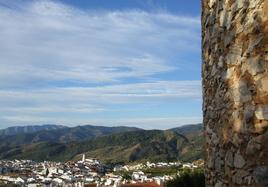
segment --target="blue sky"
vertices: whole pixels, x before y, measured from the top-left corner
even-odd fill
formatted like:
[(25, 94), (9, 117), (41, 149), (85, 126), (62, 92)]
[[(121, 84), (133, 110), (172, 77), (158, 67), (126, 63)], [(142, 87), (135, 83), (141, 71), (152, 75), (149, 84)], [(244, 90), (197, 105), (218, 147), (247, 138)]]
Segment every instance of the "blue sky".
[(201, 105), (202, 101), (201, 81), (200, 18), (200, 4), (199, 0), (180, 1), (176, 0), (78, 0), (37, 0), (31, 1), (13, 0), (0, 0), (0, 114), (0, 128), (17, 125), (50, 124), (59, 124), (72, 126), (86, 124), (114, 126), (118, 125), (135, 126), (147, 129), (165, 129), (191, 123), (197, 123), (202, 121)]

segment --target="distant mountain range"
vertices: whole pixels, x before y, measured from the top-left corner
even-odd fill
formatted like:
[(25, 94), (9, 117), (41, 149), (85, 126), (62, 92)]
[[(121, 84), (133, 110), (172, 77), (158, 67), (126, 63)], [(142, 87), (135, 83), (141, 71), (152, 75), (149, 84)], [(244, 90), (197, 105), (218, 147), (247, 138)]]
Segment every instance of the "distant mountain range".
[(187, 135), (189, 135), (193, 133), (194, 134), (203, 132), (203, 125), (201, 124), (188, 124), (190, 125), (186, 125), (170, 129), (171, 130), (176, 132), (180, 134)]
[(57, 125), (31, 125), (27, 126), (17, 126), (9, 127), (5, 129), (0, 129), (0, 136), (7, 135), (14, 135), (24, 133), (32, 133), (45, 130), (55, 130), (59, 129), (66, 128), (65, 126)]
[[(101, 136), (113, 134), (115, 133), (126, 132), (141, 130), (141, 129), (133, 127), (125, 127), (121, 126), (113, 127), (98, 126), (88, 125), (72, 127), (52, 125), (48, 126), (49, 125), (39, 126), (30, 126), (29, 131), (15, 130), (19, 127), (10, 127), (1, 131), (13, 132), (12, 135), (0, 135), (0, 146), (6, 143), (11, 145), (26, 144), (40, 142), (64, 142), (79, 141), (92, 139)], [(21, 127), (22, 130), (27, 127)]]
[(89, 125), (73, 127), (57, 126), (44, 127), (40, 126), (34, 130), (25, 131), (19, 130), (10, 131), (12, 135), (6, 135), (8, 133), (3, 133), (4, 135), (0, 135), (0, 159), (30, 159), (38, 161), (47, 160), (62, 161), (75, 160), (80, 159), (81, 154), (85, 154), (89, 157), (95, 157), (105, 162), (115, 163), (122, 162), (130, 162), (151, 160), (152, 161), (168, 161), (180, 159), (187, 161), (203, 158), (203, 148), (204, 140), (201, 123), (196, 125), (188, 125), (168, 130), (146, 130), (130, 127), (115, 127), (93, 126)]

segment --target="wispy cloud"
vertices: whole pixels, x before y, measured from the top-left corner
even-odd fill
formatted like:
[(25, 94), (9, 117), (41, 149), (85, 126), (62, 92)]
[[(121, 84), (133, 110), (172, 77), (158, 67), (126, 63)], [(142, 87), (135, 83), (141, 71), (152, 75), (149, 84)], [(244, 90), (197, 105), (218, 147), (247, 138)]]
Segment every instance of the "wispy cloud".
[[(3, 116), (0, 119), (1, 123), (9, 123), (37, 121), (43, 122), (58, 121), (62, 116), (57, 116), (58, 113), (71, 114), (76, 116), (74, 120), (68, 119), (70, 121), (84, 123), (93, 119), (83, 115), (88, 114), (100, 113), (111, 109), (113, 105), (122, 104), (140, 104), (159, 103), (163, 104), (167, 101), (177, 101), (181, 99), (200, 99), (201, 91), (200, 81), (191, 81), (177, 80), (169, 81), (157, 75), (175, 73), (180, 66), (186, 65), (181, 58), (187, 53), (199, 53), (199, 39), (200, 26), (198, 17), (189, 17), (174, 15), (167, 12), (148, 12), (135, 10), (121, 11), (113, 11), (105, 10), (99, 11), (78, 9), (55, 1), (38, 0), (15, 3), (8, 1), (0, 1), (0, 92), (0, 111)], [(174, 58), (179, 58), (175, 63)]]
[[(151, 128), (154, 122), (154, 128), (157, 128), (157, 124), (161, 125), (162, 123), (168, 126), (172, 125), (177, 125), (189, 122), (193, 119), (192, 123), (196, 121), (196, 118), (168, 118), (154, 117), (152, 121), (147, 119), (143, 122), (132, 119), (119, 120), (114, 117), (113, 120), (105, 119), (96, 120), (95, 114), (112, 110), (115, 105), (124, 105), (131, 108), (131, 104), (141, 104), (140, 110), (142, 110), (143, 106), (152, 107), (155, 105), (162, 107), (169, 103), (178, 102), (178, 107), (184, 107), (179, 105), (179, 100), (201, 100), (201, 88), (200, 81), (159, 81), (161, 82), (147, 83), (142, 83), (118, 85), (87, 88), (78, 87), (41, 89), (24, 91), (20, 90), (10, 91), (4, 90), (0, 92), (0, 111), (3, 117), (0, 117), (0, 121), (9, 121), (10, 124), (21, 124), (44, 123), (53, 123), (72, 124), (79, 123), (83, 124), (90, 123), (99, 124), (101, 123), (110, 125), (115, 124), (126, 125), (130, 121), (129, 125), (141, 125), (145, 128)], [(126, 108), (122, 106), (122, 111), (117, 111), (119, 116)], [(157, 119), (162, 119), (158, 122), (156, 123)], [(149, 112), (147, 116), (151, 116)], [(166, 123), (162, 122), (166, 119)], [(148, 127), (145, 127), (147, 123)]]
[(55, 106), (63, 106), (61, 110), (65, 110), (70, 107), (74, 110), (74, 106), (79, 106), (76, 108), (97, 108), (98, 105), (119, 104), (144, 103), (154, 102), (159, 103), (167, 101), (168, 99), (172, 100), (181, 99), (201, 99), (200, 96), (201, 88), (200, 81), (158, 81), (160, 82), (148, 83), (127, 84), (108, 86), (85, 88), (81, 87), (55, 88), (46, 89), (28, 90), (27, 91), (19, 90), (12, 91), (6, 90), (0, 91), (0, 105), (5, 107), (1, 107), (0, 110), (6, 110), (13, 107), (17, 109), (21, 107), (24, 108), (28, 108), (44, 106), (46, 111), (48, 105), (53, 113)]
[(1, 27), (0, 34), (1, 43), (0, 50), (1, 59), (0, 68), (0, 77), (1, 85), (16, 86), (23, 84), (23, 87), (33, 85), (32, 82), (67, 81), (104, 82), (119, 81), (124, 78), (137, 78), (139, 79), (157, 74), (174, 70), (176, 68), (173, 63), (168, 62), (168, 55), (172, 55), (174, 51), (180, 52), (197, 50), (199, 38), (199, 18), (183, 17), (167, 14), (169, 13), (151, 13), (139, 11), (115, 11), (111, 12), (107, 11), (100, 12), (88, 11), (82, 11), (62, 4), (49, 1), (34, 1), (31, 3), (21, 3), (18, 9), (9, 9), (5, 7), (0, 7), (0, 23)]

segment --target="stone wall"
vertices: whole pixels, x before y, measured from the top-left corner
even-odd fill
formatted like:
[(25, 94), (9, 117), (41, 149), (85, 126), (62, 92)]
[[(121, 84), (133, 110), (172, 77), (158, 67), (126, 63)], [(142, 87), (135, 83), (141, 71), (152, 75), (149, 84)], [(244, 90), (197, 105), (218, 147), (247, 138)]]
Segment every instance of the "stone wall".
[(202, 53), (203, 63), (202, 67), (203, 85), (203, 110), (206, 140), (206, 182), (208, 187), (213, 186), (217, 187), (228, 186), (268, 186), (268, 74), (268, 0), (202, 0)]

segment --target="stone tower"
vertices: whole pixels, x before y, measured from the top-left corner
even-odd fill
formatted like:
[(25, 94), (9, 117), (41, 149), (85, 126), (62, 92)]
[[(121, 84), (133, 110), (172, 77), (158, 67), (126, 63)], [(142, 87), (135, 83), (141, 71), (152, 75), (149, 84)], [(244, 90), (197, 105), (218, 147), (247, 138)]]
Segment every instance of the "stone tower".
[(203, 85), (203, 112), (206, 140), (206, 182), (208, 187), (241, 186), (248, 186), (257, 187), (268, 186), (268, 74), (268, 0), (202, 0), (202, 53), (203, 63), (202, 67)]

